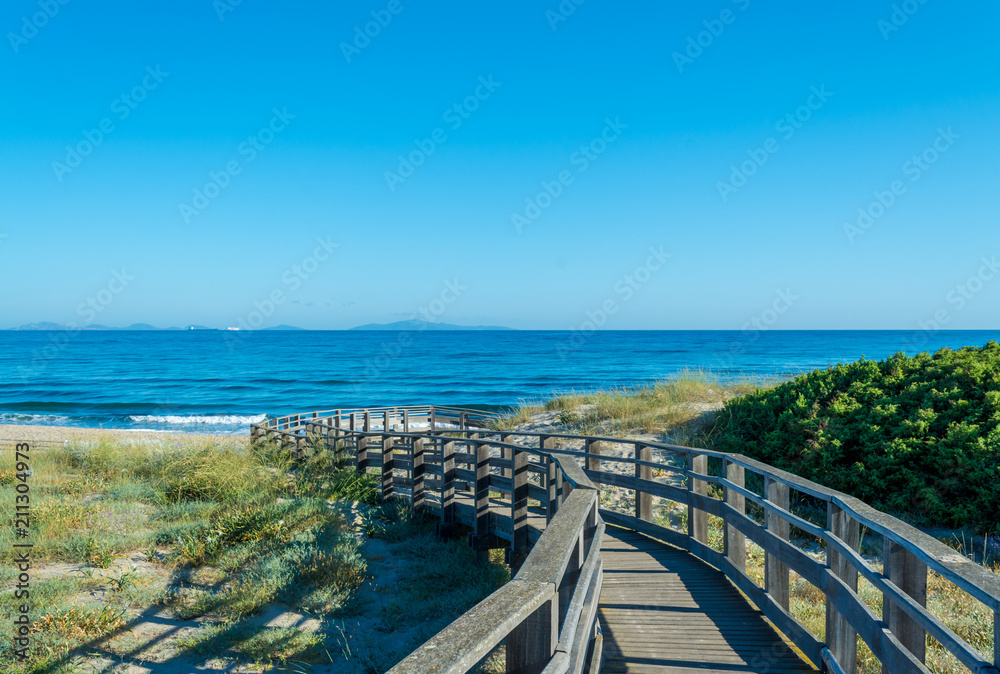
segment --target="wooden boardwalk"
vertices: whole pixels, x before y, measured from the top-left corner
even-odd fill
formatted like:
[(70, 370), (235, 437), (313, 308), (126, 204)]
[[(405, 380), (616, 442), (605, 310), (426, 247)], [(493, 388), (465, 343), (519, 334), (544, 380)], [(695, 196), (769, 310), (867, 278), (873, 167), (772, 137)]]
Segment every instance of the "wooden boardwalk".
[(806, 661), (799, 657), (764, 618), (727, 579), (722, 573), (687, 552), (631, 531), (608, 525), (601, 551), (604, 562), (603, 589), (600, 596), (599, 617), (604, 639), (602, 672), (654, 672), (659, 673), (720, 672), (765, 672), (772, 674), (815, 671)]

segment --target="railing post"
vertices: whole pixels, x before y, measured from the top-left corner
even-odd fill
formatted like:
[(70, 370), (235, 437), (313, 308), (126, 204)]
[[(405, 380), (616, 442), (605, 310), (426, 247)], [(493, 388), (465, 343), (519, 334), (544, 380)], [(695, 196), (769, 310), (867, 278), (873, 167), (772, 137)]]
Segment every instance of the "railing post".
[[(790, 597), (789, 568), (775, 556), (767, 553), (765, 559), (765, 590), (781, 607), (788, 611)], [(766, 499), (787, 512), (789, 508), (789, 487), (785, 484), (770, 478), (766, 478), (765, 483)], [(789, 541), (789, 524), (787, 520), (770, 512), (766, 512), (765, 519), (766, 529), (780, 539), (785, 541)]]
[(442, 521), (445, 526), (453, 525), (455, 521), (455, 487), (454, 483), (456, 474), (455, 453), (455, 443), (451, 439), (443, 442), (441, 451), (442, 463), (442, 476), (440, 501), (442, 510)]
[[(554, 460), (547, 454), (545, 458), (547, 469), (546, 482), (547, 502), (546, 522), (550, 522), (557, 512), (559, 505), (558, 501), (560, 489), (559, 479), (561, 478), (561, 474)], [(548, 436), (540, 435), (538, 440), (540, 449), (544, 450), (553, 448), (554, 440)]]
[[(724, 521), (724, 545), (725, 549), (724, 553), (730, 562), (739, 570), (745, 572), (746, 568), (746, 546), (745, 535), (734, 526)], [(744, 467), (726, 460), (725, 467), (726, 480), (742, 488), (745, 484), (745, 471)], [(725, 494), (726, 503), (741, 515), (745, 515), (745, 497), (741, 494), (730, 489), (726, 489)]]
[(335, 410), (334, 421), (335, 428), (340, 429), (341, 425), (341, 411), (339, 410)]
[(389, 433), (392, 429), (392, 425), (394, 425), (394, 413), (392, 416), (389, 410), (385, 410), (383, 413), (383, 433)]
[(357, 469), (359, 473), (364, 474), (367, 472), (368, 464), (368, 436), (363, 436), (356, 439), (357, 447)]
[[(505, 460), (513, 460), (511, 447), (501, 447), (500, 450), (501, 458)], [(509, 478), (512, 476), (512, 468), (502, 467), (501, 470), (501, 476)], [(499, 437), (501, 443), (507, 443), (509, 435), (502, 432)]]
[(370, 432), (371, 428), (371, 422), (370, 411), (366, 409), (363, 413), (363, 425), (364, 423), (363, 429), (365, 433)]
[(527, 452), (514, 449), (512, 453), (513, 473), (512, 506), (512, 536), (511, 551), (508, 563), (512, 569), (518, 568), (527, 555), (529, 547), (528, 530), (529, 456)]
[(559, 621), (558, 610), (558, 594), (541, 606), (508, 634), (506, 644), (506, 670), (508, 674), (538, 674), (543, 670), (553, 656), (558, 640)]
[[(927, 566), (907, 549), (884, 536), (883, 543), (883, 572), (896, 586), (922, 606), (926, 608), (927, 594)], [(903, 611), (887, 596), (883, 594), (883, 619), (887, 624), (889, 630), (895, 635), (902, 645), (921, 662), (926, 661), (926, 632), (919, 624)], [(890, 674), (884, 666), (882, 671)]]
[(429, 427), (432, 432), (436, 429), (436, 420), (435, 407), (431, 406), (428, 413)]
[(356, 413), (352, 412), (349, 415), (349, 427), (352, 432), (356, 430)]
[[(602, 445), (601, 441), (588, 438), (585, 441), (585, 445), (584, 449), (586, 454), (593, 454), (600, 455), (602, 450)], [(587, 457), (586, 464), (586, 469), (595, 471), (600, 470), (600, 458), (594, 457)]]
[[(643, 491), (637, 486), (635, 493), (635, 516), (639, 519), (647, 522), (652, 521), (652, 495)], [(635, 459), (639, 461), (652, 462), (652, 448), (639, 443), (635, 444)], [(637, 480), (652, 480), (652, 467), (638, 464), (635, 464), (635, 476)]]
[(394, 440), (392, 436), (383, 434), (382, 439), (382, 458), (381, 475), (382, 473), (381, 487), (383, 499), (391, 497), (394, 493)]
[(994, 664), (997, 669), (1000, 669), (1000, 611), (994, 611), (994, 619), (993, 623), (994, 627)]
[(489, 498), (490, 468), (490, 460), (491, 456), (489, 445), (483, 442), (475, 442), (474, 447), (474, 454), (476, 458), (476, 482), (474, 495), (475, 501), (475, 535), (474, 546), (476, 550), (476, 560), (482, 562), (489, 560), (489, 550), (486, 546), (490, 532), (490, 502)]
[[(855, 674), (857, 670), (857, 634), (847, 621), (835, 608), (827, 596), (826, 605), (826, 638), (827, 646), (846, 674)], [(827, 529), (851, 548), (857, 549), (859, 542), (859, 524), (839, 507), (830, 501), (828, 505), (828, 520)], [(827, 549), (827, 565), (831, 573), (843, 581), (852, 590), (856, 592), (858, 585), (858, 571), (830, 545)]]
[(546, 522), (549, 523), (553, 519), (557, 512), (559, 507), (559, 478), (561, 474), (555, 461), (551, 456), (547, 456), (547, 477), (546, 481), (547, 489), (547, 503)]
[(425, 485), (426, 465), (424, 461), (424, 438), (413, 438), (411, 446), (411, 463), (412, 467), (411, 476), (412, 481), (411, 496), (411, 506), (414, 512), (418, 511), (424, 507), (426, 498)]
[[(707, 545), (707, 513), (693, 505), (693, 499), (689, 499), (687, 506), (688, 514), (688, 536), (698, 542)], [(705, 475), (707, 472), (707, 456), (690, 452), (688, 456), (688, 467), (689, 471)], [(688, 479), (688, 491), (693, 494), (707, 495), (707, 483), (703, 480), (693, 478), (689, 474)]]
[(403, 429), (405, 433), (410, 433), (409, 423), (408, 410), (404, 409), (402, 413), (403, 425)]

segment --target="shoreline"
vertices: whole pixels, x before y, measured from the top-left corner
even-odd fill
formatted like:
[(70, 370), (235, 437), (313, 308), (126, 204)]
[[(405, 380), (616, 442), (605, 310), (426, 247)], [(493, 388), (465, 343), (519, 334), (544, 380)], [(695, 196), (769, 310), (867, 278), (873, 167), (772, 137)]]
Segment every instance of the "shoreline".
[(168, 440), (174, 441), (181, 440), (192, 442), (205, 442), (212, 441), (229, 445), (243, 445), (249, 440), (249, 432), (238, 434), (222, 434), (188, 433), (176, 431), (165, 431), (97, 428), (65, 426), (0, 424), (0, 444), (27, 442), (31, 444), (47, 445), (58, 444), (68, 441), (95, 441), (105, 439), (111, 439), (119, 441), (126, 440), (152, 444)]

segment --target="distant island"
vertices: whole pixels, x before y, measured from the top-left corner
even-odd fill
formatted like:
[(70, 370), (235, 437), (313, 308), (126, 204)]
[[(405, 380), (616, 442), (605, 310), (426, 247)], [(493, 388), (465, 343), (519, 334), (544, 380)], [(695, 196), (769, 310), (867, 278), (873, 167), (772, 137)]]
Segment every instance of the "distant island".
[[(145, 323), (137, 323), (124, 327), (113, 327), (97, 324), (83, 326), (67, 325), (51, 322), (41, 322), (23, 325), (9, 329), (16, 331), (168, 331), (238, 330), (236, 328), (212, 328), (201, 325), (189, 325), (182, 328), (177, 327), (161, 328)], [(500, 326), (467, 326), (445, 323), (436, 323), (418, 319), (413, 319), (381, 324), (366, 324), (349, 329), (356, 331), (483, 331), (514, 330), (511, 328)], [(307, 329), (285, 324), (256, 329), (260, 331), (302, 331)]]
[(480, 331), (513, 330), (509, 328), (500, 326), (464, 326), (446, 323), (434, 323), (418, 319), (413, 319), (381, 324), (368, 324), (356, 327), (350, 330), (371, 331), (422, 331), (426, 330), (445, 331)]
[[(97, 324), (92, 324), (84, 326), (67, 325), (51, 322), (38, 322), (24, 325), (9, 329), (16, 331), (73, 331), (77, 330), (92, 331), (200, 331), (224, 330), (220, 328), (213, 328), (201, 325), (189, 325), (182, 328), (177, 327), (161, 328), (145, 323), (136, 323), (126, 327), (113, 327)], [(279, 330), (286, 331), (303, 330), (303, 328), (282, 324), (272, 327), (260, 328), (260, 330)]]

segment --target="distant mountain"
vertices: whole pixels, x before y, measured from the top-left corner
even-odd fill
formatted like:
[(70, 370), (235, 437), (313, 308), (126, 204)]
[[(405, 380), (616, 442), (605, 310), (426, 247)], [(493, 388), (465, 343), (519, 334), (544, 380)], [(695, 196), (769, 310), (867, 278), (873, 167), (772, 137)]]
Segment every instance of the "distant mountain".
[(189, 325), (184, 328), (170, 327), (172, 328), (161, 328), (145, 323), (135, 323), (125, 327), (111, 327), (99, 324), (90, 324), (81, 328), (75, 325), (66, 325), (50, 322), (40, 322), (38, 323), (33, 323), (14, 328), (11, 330), (75, 330), (79, 329), (91, 331), (133, 331), (190, 330), (216, 330), (216, 328), (210, 328), (206, 326), (198, 325)]
[(68, 326), (50, 322), (41, 322), (37, 323), (33, 323), (20, 326), (12, 329), (13, 330), (25, 331), (30, 330), (66, 330)]
[(413, 319), (381, 324), (368, 324), (356, 327), (350, 330), (384, 331), (480, 331), (503, 330), (511, 330), (511, 328), (496, 326), (464, 326), (446, 323), (434, 323), (417, 319)]
[(304, 328), (282, 324), (272, 327), (262, 328), (262, 330), (273, 331), (271, 330), (284, 331), (300, 331)]

